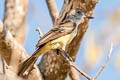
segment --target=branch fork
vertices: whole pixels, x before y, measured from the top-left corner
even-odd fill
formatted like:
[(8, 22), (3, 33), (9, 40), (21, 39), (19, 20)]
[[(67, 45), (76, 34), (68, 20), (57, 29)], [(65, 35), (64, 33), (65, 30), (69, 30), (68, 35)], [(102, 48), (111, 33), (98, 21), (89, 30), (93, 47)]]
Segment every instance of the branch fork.
[(64, 51), (60, 49), (61, 52), (59, 54), (65, 59), (68, 64), (69, 65), (71, 65), (69, 66), (75, 68), (78, 72), (89, 80), (94, 80), (98, 78), (98, 77), (104, 69), (108, 63), (109, 59), (110, 61), (111, 54), (113, 50), (113, 45), (111, 43), (111, 47), (109, 53), (105, 62), (95, 76), (93, 77), (90, 76), (80, 69), (74, 64), (73, 59), (72, 61), (69, 55), (69, 57), (65, 55), (67, 54), (69, 54)]

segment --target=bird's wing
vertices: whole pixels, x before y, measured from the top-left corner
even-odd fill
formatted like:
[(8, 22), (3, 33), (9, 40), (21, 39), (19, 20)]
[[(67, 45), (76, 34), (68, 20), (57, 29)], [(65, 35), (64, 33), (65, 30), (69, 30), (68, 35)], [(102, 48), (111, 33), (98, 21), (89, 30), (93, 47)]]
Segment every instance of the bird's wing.
[(41, 38), (38, 42), (36, 46), (36, 48), (39, 48), (46, 43), (50, 41), (65, 35), (70, 33), (74, 30), (75, 26), (75, 23), (71, 22), (66, 22), (64, 23), (63, 23), (58, 26), (54, 27)]

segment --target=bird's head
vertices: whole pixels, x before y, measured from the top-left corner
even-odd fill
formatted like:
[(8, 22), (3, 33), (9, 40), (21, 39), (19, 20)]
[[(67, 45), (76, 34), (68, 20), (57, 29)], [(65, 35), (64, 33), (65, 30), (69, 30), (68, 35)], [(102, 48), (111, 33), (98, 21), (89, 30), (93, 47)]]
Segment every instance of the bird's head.
[(76, 23), (78, 25), (84, 22), (85, 20), (85, 18), (92, 19), (94, 18), (90, 16), (88, 16), (82, 11), (83, 10), (76, 8), (78, 9), (74, 9), (69, 12), (67, 16), (68, 20), (72, 21)]

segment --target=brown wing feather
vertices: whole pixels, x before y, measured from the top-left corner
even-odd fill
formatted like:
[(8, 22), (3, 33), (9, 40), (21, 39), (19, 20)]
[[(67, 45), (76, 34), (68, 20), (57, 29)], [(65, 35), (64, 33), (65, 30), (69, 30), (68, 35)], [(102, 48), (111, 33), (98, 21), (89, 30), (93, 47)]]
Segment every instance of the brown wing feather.
[(38, 48), (39, 48), (46, 43), (50, 41), (60, 37), (64, 35), (68, 34), (73, 31), (75, 27), (72, 27), (76, 25), (72, 22), (65, 22), (67, 23), (63, 23), (58, 26), (57, 26), (52, 29), (41, 38), (38, 42), (36, 46)]

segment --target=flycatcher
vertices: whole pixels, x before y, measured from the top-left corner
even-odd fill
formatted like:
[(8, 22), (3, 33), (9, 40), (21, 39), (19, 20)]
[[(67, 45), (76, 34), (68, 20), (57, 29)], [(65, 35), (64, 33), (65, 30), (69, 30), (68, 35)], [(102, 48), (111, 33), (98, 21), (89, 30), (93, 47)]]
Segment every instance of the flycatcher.
[(62, 23), (56, 26), (55, 26), (48, 32), (39, 40), (37, 46), (36, 44), (37, 50), (33, 53), (34, 54), (22, 63), (22, 68), (21, 66), (18, 75), (20, 75), (20, 74), (25, 72), (28, 67), (35, 63), (38, 58), (41, 54), (45, 53), (50, 50), (52, 49), (56, 49), (60, 48), (64, 50), (65, 50), (67, 45), (73, 40), (77, 33), (78, 25), (84, 22), (85, 18), (86, 18), (90, 19), (94, 17), (86, 16), (85, 13), (80, 9), (76, 9), (69, 11), (64, 20)]

